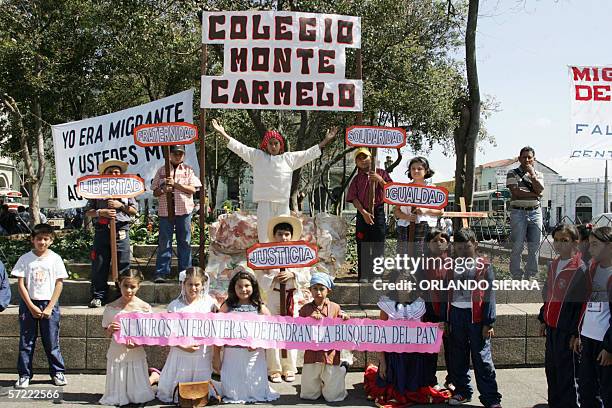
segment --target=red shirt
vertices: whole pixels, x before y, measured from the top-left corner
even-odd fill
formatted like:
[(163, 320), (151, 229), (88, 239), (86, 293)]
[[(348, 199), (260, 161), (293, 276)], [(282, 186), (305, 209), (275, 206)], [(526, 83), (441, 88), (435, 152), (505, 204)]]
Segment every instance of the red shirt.
[[(364, 207), (368, 207), (368, 188), (370, 187), (368, 172), (358, 170), (349, 187), (348, 192), (345, 200), (352, 203), (356, 198)], [(375, 190), (375, 206), (383, 204), (383, 186), (377, 183)], [(392, 180), (386, 171), (381, 169), (376, 169), (377, 174), (381, 176), (386, 183), (392, 182)]]

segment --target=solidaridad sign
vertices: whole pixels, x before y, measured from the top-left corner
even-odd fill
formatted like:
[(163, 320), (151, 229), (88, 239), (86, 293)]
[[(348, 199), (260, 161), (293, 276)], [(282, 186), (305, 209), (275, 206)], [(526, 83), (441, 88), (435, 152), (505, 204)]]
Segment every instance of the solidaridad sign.
[(82, 177), (77, 180), (77, 191), (79, 195), (85, 198), (90, 199), (125, 198), (132, 198), (144, 193), (145, 189), (144, 180), (138, 176), (134, 175), (123, 175), (119, 176), (109, 175), (92, 175)]
[(346, 129), (346, 139), (347, 145), (357, 147), (384, 148), (400, 148), (406, 145), (406, 129), (386, 127), (364, 126), (352, 126)]
[(253, 269), (267, 269), (290, 268), (308, 267), (318, 263), (318, 250), (317, 246), (303, 241), (296, 241), (294, 242), (283, 242), (261, 243), (255, 244), (247, 250), (247, 265)]
[(155, 146), (190, 144), (197, 140), (197, 126), (189, 123), (181, 122), (168, 122), (170, 123), (149, 124), (138, 126), (134, 131), (134, 140), (135, 144), (142, 147)]
[(413, 206), (434, 209), (442, 209), (448, 204), (448, 190), (443, 187), (429, 186), (418, 184), (392, 183), (387, 183), (384, 188), (384, 201), (389, 204), (403, 206)]

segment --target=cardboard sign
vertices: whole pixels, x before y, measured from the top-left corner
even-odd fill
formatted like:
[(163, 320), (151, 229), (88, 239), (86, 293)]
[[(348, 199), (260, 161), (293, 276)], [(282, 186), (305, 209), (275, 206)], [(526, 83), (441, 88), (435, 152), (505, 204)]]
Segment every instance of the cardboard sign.
[(389, 183), (384, 186), (384, 195), (383, 200), (388, 204), (404, 206), (411, 206), (434, 209), (442, 209), (448, 204), (448, 190), (443, 187), (427, 186), (419, 184)]
[(145, 189), (144, 180), (138, 176), (134, 175), (123, 175), (119, 176), (109, 175), (91, 175), (78, 178), (76, 187), (78, 194), (85, 198), (90, 199), (125, 198), (132, 198), (144, 193)]
[(318, 321), (312, 318), (257, 315), (250, 313), (143, 313), (134, 312), (118, 314), (116, 320), (121, 328), (114, 333), (115, 342), (125, 344), (128, 340), (138, 345), (177, 346), (198, 344), (202, 345), (233, 346), (273, 349), (330, 350), (341, 350), (438, 353), (442, 339), (442, 332), (437, 323), (425, 323), (407, 320), (351, 319), (345, 321), (338, 318), (324, 318)]
[(346, 67), (346, 48), (361, 48), (361, 21), (359, 17), (337, 15), (279, 11), (217, 11), (202, 13), (202, 43), (207, 44), (223, 44), (224, 55), (223, 76), (201, 76), (201, 108), (351, 111), (362, 111), (362, 80), (345, 79)]
[(165, 146), (190, 144), (196, 141), (198, 136), (197, 126), (189, 123), (181, 122), (168, 122), (170, 123), (150, 124), (140, 125), (134, 129), (134, 140), (135, 144), (142, 147), (153, 146)]
[(295, 241), (293, 242), (282, 242), (260, 243), (254, 245), (247, 250), (247, 265), (253, 269), (267, 269), (290, 268), (308, 267), (318, 263), (318, 246), (302, 241)]
[(378, 148), (400, 148), (406, 145), (406, 130), (401, 128), (382, 127), (370, 126), (352, 126), (346, 129), (346, 141), (348, 146)]
[(488, 218), (488, 213), (486, 212), (448, 212), (444, 211), (444, 217), (451, 218)]

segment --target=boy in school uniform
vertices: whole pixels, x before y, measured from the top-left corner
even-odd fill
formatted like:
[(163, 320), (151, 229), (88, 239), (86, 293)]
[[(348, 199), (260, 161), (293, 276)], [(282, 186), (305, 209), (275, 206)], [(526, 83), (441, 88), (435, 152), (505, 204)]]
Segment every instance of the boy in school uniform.
[(612, 408), (612, 261), (612, 227), (604, 226), (593, 230), (589, 238), (589, 247), (592, 257), (589, 267), (587, 281), (587, 302), (583, 305), (584, 311), (580, 329), (580, 338), (574, 342), (574, 351), (580, 351), (580, 365), (578, 378), (580, 407), (595, 407)]
[[(286, 308), (288, 316), (298, 317), (298, 302), (301, 297), (301, 292), (307, 288), (310, 280), (310, 268), (291, 268), (282, 272), (277, 269), (258, 271), (257, 276), (265, 303), (272, 315), (280, 315), (280, 284), (284, 283), (286, 287)], [(297, 349), (286, 350), (287, 357), (282, 357), (279, 349), (267, 349), (266, 354), (268, 369), (268, 375), (272, 383), (280, 383), (282, 378), (287, 382), (294, 382), (297, 371)], [(283, 215), (269, 219), (267, 234), (273, 242), (299, 241), (302, 233), (302, 224), (300, 218)]]
[[(477, 242), (475, 234), (472, 230), (463, 228), (454, 235), (454, 242), (457, 254), (454, 270), (449, 273), (448, 279), (454, 281), (457, 290), (449, 289), (445, 306), (441, 310), (443, 322), (447, 323), (449, 343), (449, 373), (455, 386), (455, 392), (449, 401), (449, 405), (460, 405), (471, 401), (473, 389), (470, 383), (470, 354), (481, 402), (486, 408), (501, 408), (501, 395), (498, 391), (496, 376), (491, 349), (491, 339), (494, 333), (493, 328), (496, 318), (496, 308), (495, 293), (492, 289), (492, 282), (494, 278), (492, 267), (487, 259), (477, 256)], [(481, 282), (488, 281), (487, 290), (476, 289), (472, 291), (464, 288), (469, 281)]]
[[(327, 402), (336, 402), (344, 400), (347, 395), (345, 383), (346, 367), (340, 363), (340, 351), (333, 350), (319, 351), (305, 350), (304, 355), (304, 364), (302, 370), (300, 399), (315, 400), (322, 395)], [(339, 305), (329, 300), (328, 296), (334, 286), (332, 278), (327, 274), (318, 272), (312, 274), (310, 281), (310, 289), (314, 300), (301, 307), (299, 317), (312, 317), (319, 320), (325, 317), (332, 318), (341, 318), (345, 321), (350, 317), (342, 311)]]
[(562, 407), (575, 408), (579, 407), (576, 381), (578, 369), (578, 356), (569, 346), (578, 336), (578, 327), (582, 312), (582, 303), (586, 294), (586, 268), (582, 260), (582, 255), (577, 249), (579, 237), (578, 232), (574, 226), (561, 224), (552, 233), (555, 249), (559, 254), (549, 265), (547, 278), (542, 291), (544, 303), (540, 311), (538, 318), (541, 323), (540, 336), (546, 336), (545, 361), (545, 367), (548, 389), (548, 403), (551, 408)]
[[(384, 256), (384, 247), (386, 228), (386, 219), (384, 210), (383, 193), (384, 184), (393, 181), (385, 170), (379, 169), (375, 172), (369, 171), (372, 159), (370, 149), (361, 147), (355, 150), (354, 157), (358, 171), (350, 184), (346, 198), (346, 202), (351, 202), (357, 210), (356, 233), (358, 260), (358, 280), (366, 282), (370, 279), (373, 268), (373, 259)], [(369, 209), (368, 197), (371, 183), (375, 183), (375, 197), (373, 210)]]
[(14, 388), (27, 388), (33, 375), (32, 366), (36, 340), (39, 330), (49, 365), (49, 373), (55, 385), (62, 386), (67, 384), (64, 374), (65, 370), (64, 360), (61, 354), (59, 341), (60, 311), (58, 302), (63, 286), (63, 279), (68, 277), (62, 258), (49, 248), (53, 242), (55, 235), (52, 227), (47, 224), (38, 224), (32, 229), (31, 240), (33, 249), (19, 258), (12, 271), (12, 275), (18, 278), (18, 288), (21, 299), (19, 307), (20, 338), (18, 362), (19, 378)]

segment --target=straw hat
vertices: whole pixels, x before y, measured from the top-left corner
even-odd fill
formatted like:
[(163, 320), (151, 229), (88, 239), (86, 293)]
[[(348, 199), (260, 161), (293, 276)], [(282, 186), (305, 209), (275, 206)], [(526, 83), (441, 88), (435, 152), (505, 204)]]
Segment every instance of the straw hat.
[(104, 174), (107, 168), (112, 167), (117, 167), (121, 169), (122, 174), (126, 172), (128, 167), (128, 163), (126, 162), (114, 159), (109, 159), (100, 164), (98, 167), (99, 174)]
[(282, 223), (286, 223), (292, 226), (293, 231), (291, 241), (297, 241), (301, 238), (303, 226), (301, 221), (299, 218), (288, 215), (283, 215), (281, 216), (273, 217), (268, 224), (268, 238), (271, 242), (274, 236), (274, 229), (277, 225)]

